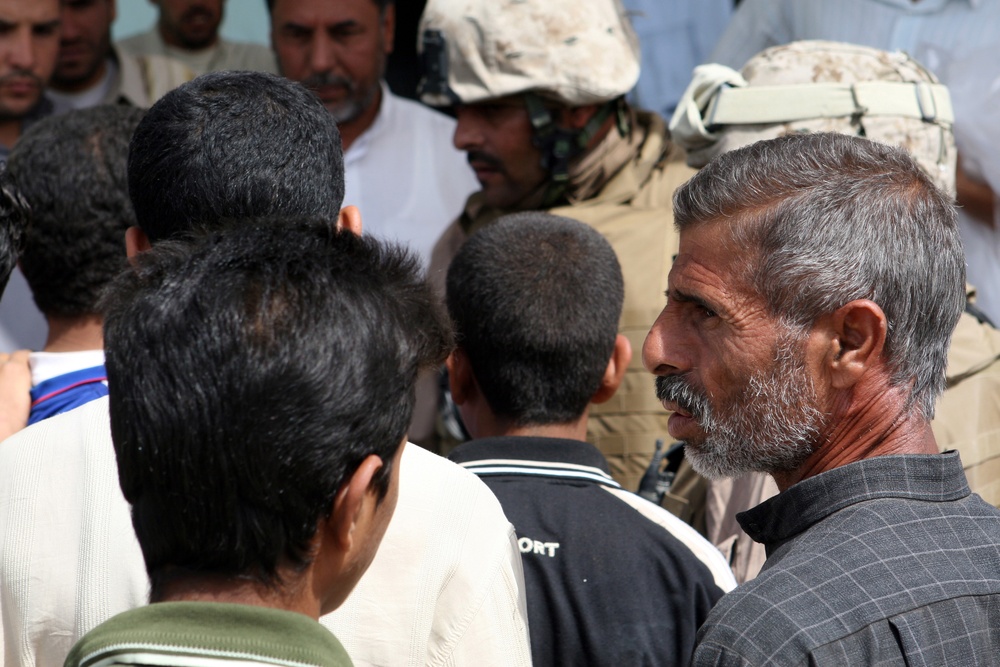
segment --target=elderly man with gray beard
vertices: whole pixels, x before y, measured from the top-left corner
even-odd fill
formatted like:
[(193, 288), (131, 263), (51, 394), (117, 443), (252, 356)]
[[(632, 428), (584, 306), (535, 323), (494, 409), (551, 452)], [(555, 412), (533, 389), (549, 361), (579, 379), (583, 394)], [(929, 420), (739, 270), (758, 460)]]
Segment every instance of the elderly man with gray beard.
[(695, 665), (834, 664), (991, 664), (1000, 647), (1000, 512), (969, 491), (957, 452), (939, 453), (930, 424), (936, 399), (945, 385), (944, 369), (951, 333), (964, 305), (964, 260), (954, 207), (904, 151), (858, 138), (822, 133), (778, 138), (719, 156), (676, 193), (674, 206), (681, 248), (669, 275), (668, 303), (648, 335), (643, 351), (644, 366), (657, 375), (657, 395), (670, 410), (669, 433), (686, 444), (692, 467), (708, 477), (738, 476), (754, 470), (772, 475), (782, 493), (737, 517), (748, 534), (767, 548), (768, 558), (759, 577), (723, 598), (699, 632)]

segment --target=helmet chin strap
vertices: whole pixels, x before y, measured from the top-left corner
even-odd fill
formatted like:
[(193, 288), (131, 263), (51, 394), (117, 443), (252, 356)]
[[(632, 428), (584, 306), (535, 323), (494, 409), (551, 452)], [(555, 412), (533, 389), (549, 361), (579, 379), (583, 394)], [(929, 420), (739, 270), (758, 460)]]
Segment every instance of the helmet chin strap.
[(616, 126), (622, 137), (628, 133), (629, 123), (623, 98), (618, 98), (602, 104), (582, 129), (567, 128), (556, 124), (551, 113), (539, 95), (530, 92), (523, 95), (533, 130), (532, 144), (541, 151), (541, 165), (550, 175), (548, 187), (545, 194), (543, 206), (550, 207), (562, 199), (569, 185), (569, 166), (571, 161), (585, 151), (589, 143), (600, 130), (605, 121), (614, 113), (616, 117)]

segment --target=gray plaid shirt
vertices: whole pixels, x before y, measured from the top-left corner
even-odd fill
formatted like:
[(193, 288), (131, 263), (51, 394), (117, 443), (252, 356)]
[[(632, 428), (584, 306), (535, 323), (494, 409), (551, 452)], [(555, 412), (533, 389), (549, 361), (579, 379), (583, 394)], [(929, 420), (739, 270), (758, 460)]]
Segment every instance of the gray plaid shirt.
[(805, 480), (737, 517), (747, 534), (767, 547), (768, 558), (761, 575), (722, 598), (699, 631), (694, 665), (999, 665), (1000, 661), (1000, 511), (969, 491), (958, 454), (882, 456), (846, 465)]

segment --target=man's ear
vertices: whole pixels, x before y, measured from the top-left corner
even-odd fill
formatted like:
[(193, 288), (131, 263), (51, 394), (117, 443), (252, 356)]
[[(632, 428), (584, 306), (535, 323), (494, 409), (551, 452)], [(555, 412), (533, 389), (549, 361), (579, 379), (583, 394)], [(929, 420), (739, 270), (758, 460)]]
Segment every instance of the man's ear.
[(881, 308), (872, 301), (865, 299), (850, 301), (830, 315), (827, 322), (828, 350), (826, 362), (830, 373), (832, 386), (837, 389), (845, 389), (855, 385), (866, 372), (880, 362), (887, 335), (887, 319)]
[(386, 56), (393, 52), (396, 23), (395, 2), (391, 2), (383, 9), (382, 23), (381, 27), (383, 32), (383, 49)]
[(632, 357), (632, 349), (629, 341), (623, 334), (617, 334), (613, 351), (607, 366), (599, 388), (592, 397), (591, 402), (597, 404), (605, 402), (611, 398), (620, 386)]
[(454, 403), (460, 406), (466, 403), (477, 392), (477, 388), (468, 357), (461, 348), (455, 348), (446, 359), (450, 390)]
[(370, 454), (362, 462), (350, 477), (341, 487), (336, 496), (328, 524), (331, 530), (334, 542), (338, 550), (345, 553), (350, 551), (355, 545), (356, 536), (355, 531), (362, 517), (367, 512), (373, 512), (378, 502), (378, 494), (372, 491), (372, 479), (383, 466), (383, 461), (378, 455)]
[(336, 225), (336, 230), (346, 230), (351, 232), (358, 236), (362, 236), (362, 222), (360, 210), (354, 205), (343, 207), (340, 211)]
[(125, 236), (125, 240), (126, 254), (129, 259), (136, 257), (139, 253), (147, 251), (152, 247), (146, 234), (138, 226), (131, 226), (126, 229)]

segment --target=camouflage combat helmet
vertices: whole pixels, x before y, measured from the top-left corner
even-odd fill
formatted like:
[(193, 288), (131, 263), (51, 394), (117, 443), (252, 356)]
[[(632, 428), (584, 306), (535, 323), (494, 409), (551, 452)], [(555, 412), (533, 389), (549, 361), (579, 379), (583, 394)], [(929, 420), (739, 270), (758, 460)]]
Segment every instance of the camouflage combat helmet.
[(767, 49), (750, 59), (739, 73), (720, 65), (699, 66), (669, 125), (674, 139), (689, 151), (688, 165), (698, 168), (717, 155), (754, 142), (792, 133), (829, 131), (856, 135), (907, 149), (941, 189), (954, 197), (956, 156), (952, 126), (954, 117), (949, 94), (932, 73), (902, 51), (891, 53), (863, 46), (825, 41), (802, 41)]
[(420, 25), (420, 46), (425, 66), (425, 78), (421, 85), (421, 99), (431, 105), (469, 104), (531, 91), (566, 106), (579, 106), (605, 102), (624, 95), (635, 85), (639, 75), (639, 53), (638, 40), (619, 0), (428, 0)]
[[(551, 177), (545, 198), (547, 203), (557, 201), (566, 187), (570, 162), (581, 154), (609, 117), (616, 116), (618, 131), (624, 136), (629, 125), (623, 96), (637, 83), (640, 58), (638, 40), (620, 0), (428, 0), (421, 20), (419, 49), (425, 74), (418, 89), (424, 103), (439, 106), (478, 103), (509, 96), (522, 95), (533, 127), (533, 142), (541, 153), (541, 165)], [(558, 126), (550, 108), (553, 103), (567, 108), (598, 104), (598, 110), (584, 128), (577, 130)]]

